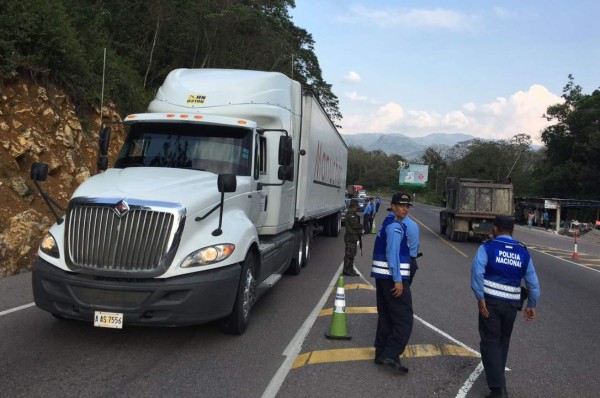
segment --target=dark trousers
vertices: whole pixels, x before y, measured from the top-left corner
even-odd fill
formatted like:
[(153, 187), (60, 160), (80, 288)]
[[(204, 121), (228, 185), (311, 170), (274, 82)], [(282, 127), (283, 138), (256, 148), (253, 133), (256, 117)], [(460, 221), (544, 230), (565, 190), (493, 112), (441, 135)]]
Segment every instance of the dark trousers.
[(354, 263), (354, 259), (357, 253), (357, 245), (358, 237), (345, 237), (345, 252), (344, 261), (343, 272), (348, 272), (353, 271)]
[(367, 234), (371, 232), (372, 223), (373, 217), (373, 215), (369, 214), (365, 214), (363, 217), (363, 225), (364, 233)]
[(400, 355), (404, 352), (412, 332), (413, 320), (412, 297), (408, 281), (403, 281), (403, 294), (397, 298), (393, 296), (391, 291), (394, 286), (393, 280), (376, 278), (376, 291), (378, 319), (375, 342), (376, 358), (383, 357), (398, 360)]
[(487, 319), (479, 315), (480, 351), (489, 389), (506, 388), (505, 374), (504, 371), (506, 365), (509, 348), (510, 340), (519, 303), (515, 303), (507, 301), (494, 299), (486, 297), (486, 305), (490, 315)]

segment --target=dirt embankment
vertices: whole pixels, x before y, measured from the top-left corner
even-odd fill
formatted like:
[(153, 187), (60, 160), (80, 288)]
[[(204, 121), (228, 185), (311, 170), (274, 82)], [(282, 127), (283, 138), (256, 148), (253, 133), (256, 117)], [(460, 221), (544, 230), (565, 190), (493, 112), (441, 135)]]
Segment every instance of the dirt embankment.
[[(49, 164), (49, 178), (41, 186), (65, 208), (75, 188), (96, 172), (97, 145), (100, 122), (100, 113), (98, 108), (86, 116), (90, 128), (85, 128), (77, 114), (72, 99), (59, 88), (48, 85), (42, 85), (26, 77), (22, 77), (0, 85), (0, 277), (14, 274), (31, 269), (39, 243), (45, 233), (54, 221), (54, 217), (46, 206), (29, 177), (31, 165), (35, 161)], [(109, 158), (113, 161), (123, 140), (123, 134), (113, 134)], [(120, 121), (120, 116), (112, 105), (103, 107), (105, 120)]]

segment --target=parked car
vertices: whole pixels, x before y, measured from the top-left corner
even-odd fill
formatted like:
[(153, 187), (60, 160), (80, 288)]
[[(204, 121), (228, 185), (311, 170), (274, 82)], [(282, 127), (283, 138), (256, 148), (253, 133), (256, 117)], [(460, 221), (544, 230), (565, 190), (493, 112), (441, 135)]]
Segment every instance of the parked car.
[(356, 199), (358, 202), (358, 211), (361, 212), (362, 212), (365, 206), (366, 202), (366, 198), (356, 198)]

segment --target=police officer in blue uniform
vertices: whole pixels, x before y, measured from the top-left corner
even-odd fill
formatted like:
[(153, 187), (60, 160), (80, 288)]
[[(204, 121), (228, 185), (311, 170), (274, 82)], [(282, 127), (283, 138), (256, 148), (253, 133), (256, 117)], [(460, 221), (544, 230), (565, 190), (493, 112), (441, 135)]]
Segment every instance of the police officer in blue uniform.
[(375, 363), (386, 365), (399, 374), (407, 374), (409, 369), (400, 363), (400, 355), (404, 352), (412, 332), (413, 320), (412, 298), (409, 284), (410, 274), (410, 254), (407, 236), (406, 225), (402, 222), (407, 216), (411, 204), (409, 195), (402, 193), (395, 193), (392, 198), (391, 210), (395, 216), (387, 216), (379, 229), (374, 245), (373, 258), (371, 274), (376, 280), (376, 289), (378, 320), (375, 342)]
[(364, 234), (369, 234), (371, 233), (372, 221), (375, 210), (371, 197), (369, 199), (365, 201), (365, 204), (363, 210), (363, 224)]
[[(411, 286), (413, 281), (417, 270), (418, 270), (417, 258), (423, 255), (419, 251), (420, 245), (419, 240), (419, 236), (420, 230), (418, 224), (410, 217), (407, 216), (402, 220), (406, 227), (406, 231), (409, 248), (410, 256), (410, 276), (409, 283)], [(389, 213), (384, 220), (385, 224), (388, 217), (392, 219), (397, 216), (391, 209), (387, 209)], [(388, 219), (388, 224), (390, 221)]]
[(507, 397), (506, 384), (504, 371), (506, 364), (510, 340), (517, 312), (522, 304), (521, 280), (524, 279), (528, 292), (528, 305), (524, 312), (525, 320), (535, 320), (535, 309), (540, 293), (539, 282), (528, 249), (521, 243), (513, 239), (514, 217), (498, 216), (495, 219), (493, 233), (495, 239), (482, 243), (472, 263), (471, 278), (471, 286), (478, 301), (479, 315), (480, 351), (490, 393), (485, 397)]

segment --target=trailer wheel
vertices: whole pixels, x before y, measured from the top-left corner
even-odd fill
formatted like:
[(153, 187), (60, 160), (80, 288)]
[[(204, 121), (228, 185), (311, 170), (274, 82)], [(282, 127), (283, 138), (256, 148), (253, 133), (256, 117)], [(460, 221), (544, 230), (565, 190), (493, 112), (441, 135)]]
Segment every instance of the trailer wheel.
[(440, 218), (440, 233), (443, 235), (447, 234), (446, 233), (447, 226), (444, 224), (443, 223), (443, 222)]
[(339, 234), (341, 230), (341, 220), (340, 213), (338, 212), (329, 216), (327, 221), (329, 225), (328, 226), (328, 236), (333, 237), (337, 237)]
[(232, 313), (221, 321), (220, 326), (221, 331), (227, 333), (240, 335), (244, 333), (249, 323), (251, 313), (251, 309), (256, 300), (256, 292), (255, 265), (255, 258), (252, 252), (249, 252), (242, 264), (242, 271), (237, 293)]
[(303, 261), (304, 255), (304, 231), (301, 229), (297, 230), (295, 236), (297, 248), (296, 257), (291, 259), (291, 263), (287, 271), (288, 274), (294, 275), (298, 275), (301, 271), (301, 270), (304, 265)]
[(308, 225), (304, 228), (304, 246), (302, 263), (302, 267), (306, 267), (308, 265), (310, 258), (311, 253), (312, 235), (312, 226)]

